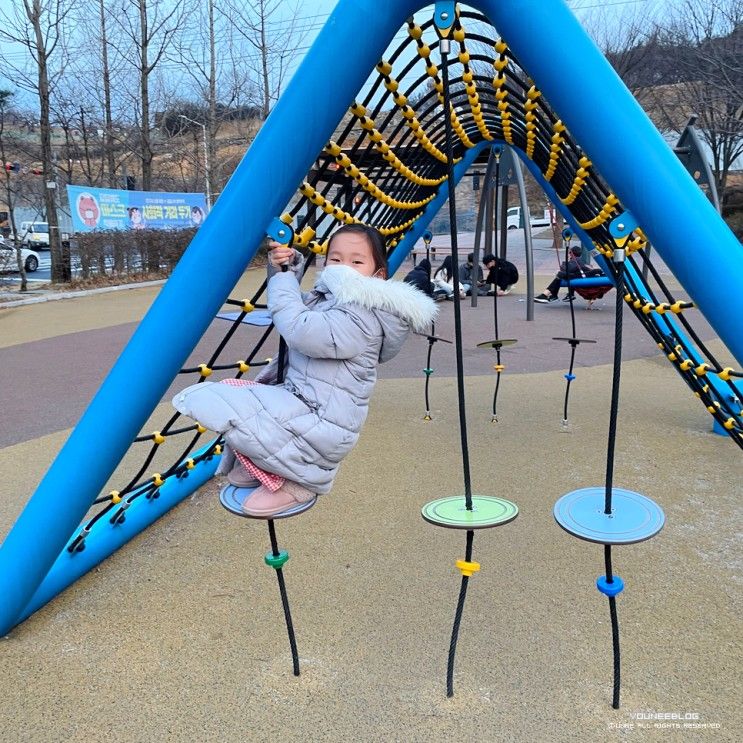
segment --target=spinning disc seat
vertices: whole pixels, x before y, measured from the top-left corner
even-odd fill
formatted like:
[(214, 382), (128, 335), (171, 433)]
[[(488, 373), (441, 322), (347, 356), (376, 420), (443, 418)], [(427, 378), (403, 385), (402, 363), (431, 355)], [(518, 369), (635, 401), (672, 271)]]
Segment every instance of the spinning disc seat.
[(615, 286), (610, 278), (605, 276), (599, 276), (595, 277), (590, 277), (571, 279), (569, 283), (563, 279), (560, 284), (561, 288), (568, 288), (574, 291), (586, 301), (591, 302), (601, 298), (611, 290)]

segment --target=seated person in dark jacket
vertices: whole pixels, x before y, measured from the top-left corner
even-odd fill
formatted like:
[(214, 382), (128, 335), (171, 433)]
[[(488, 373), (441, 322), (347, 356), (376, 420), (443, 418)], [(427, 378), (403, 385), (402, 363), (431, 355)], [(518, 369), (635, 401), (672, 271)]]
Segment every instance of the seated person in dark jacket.
[[(582, 245), (575, 245), (570, 248), (568, 261), (563, 261), (560, 266), (560, 269), (553, 280), (542, 293), (535, 297), (534, 301), (538, 303), (545, 303), (557, 301), (561, 282), (562, 280), (583, 278), (589, 276), (599, 276), (604, 274), (600, 269), (591, 267), (582, 262), (581, 258), (582, 254)], [(573, 297), (572, 289), (563, 301), (572, 301)]]
[(470, 253), (467, 258), (467, 262), (459, 265), (459, 280), (461, 288), (467, 295), (470, 295), (474, 285), (479, 296), (487, 293), (483, 276), (482, 268), (478, 265), (475, 273), (474, 258), (474, 253)]
[[(499, 295), (504, 295), (509, 293), (512, 286), (518, 282), (519, 276), (517, 267), (512, 263), (504, 259), (498, 258), (492, 254), (486, 254), (483, 258), (484, 267), (490, 270), (484, 282), (488, 285), (497, 285), (497, 290)], [(493, 294), (492, 289), (487, 293)]]
[(434, 286), (430, 278), (431, 270), (431, 262), (427, 259), (423, 259), (404, 277), (404, 282), (413, 285), (428, 296), (433, 296), (434, 290)]

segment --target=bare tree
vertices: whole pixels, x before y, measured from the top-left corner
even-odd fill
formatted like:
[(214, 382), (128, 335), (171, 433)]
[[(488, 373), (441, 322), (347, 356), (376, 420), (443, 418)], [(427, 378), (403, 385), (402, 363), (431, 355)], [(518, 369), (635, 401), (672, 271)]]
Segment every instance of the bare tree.
[(220, 6), (220, 10), (229, 20), (238, 35), (247, 42), (252, 51), (246, 58), (246, 62), (254, 74), (255, 79), (259, 81), (260, 106), (263, 120), (267, 118), (272, 105), (278, 98), (287, 72), (292, 62), (298, 53), (294, 39), (296, 37), (298, 10), (296, 6), (290, 8), (288, 16), (282, 19), (279, 13), (287, 7), (282, 0), (256, 0), (251, 3), (245, 3), (240, 0), (230, 0)]
[[(215, 16), (214, 0), (207, 0), (205, 9), (201, 3), (190, 9), (189, 14), (196, 19), (194, 35), (179, 38), (175, 45), (175, 58), (195, 85), (204, 106), (190, 106), (177, 103), (169, 107), (176, 114), (176, 132), (188, 130), (193, 132), (197, 153), (200, 138), (202, 134), (206, 152), (194, 159), (195, 169), (198, 174), (200, 158), (204, 159), (204, 174), (207, 186), (208, 202), (210, 199), (212, 186), (215, 182), (216, 160), (217, 151), (216, 140), (220, 122), (217, 115), (218, 92), (220, 68), (217, 57), (217, 36), (224, 30), (218, 26)], [(181, 178), (185, 174), (181, 168)]]
[(103, 138), (103, 155), (107, 168), (107, 184), (109, 188), (116, 188), (114, 145), (114, 132), (112, 110), (109, 58), (109, 47), (107, 27), (107, 13), (104, 0), (99, 0), (100, 42), (101, 78), (103, 90), (104, 121)]
[(51, 80), (60, 76), (64, 68), (64, 61), (62, 40), (65, 36), (65, 20), (74, 6), (74, 0), (22, 0), (12, 6), (12, 11), (0, 13), (0, 37), (9, 42), (19, 44), (28, 52), (32, 67), (31, 72), (23, 66), (13, 67), (18, 74), (18, 84), (38, 95), (40, 152), (45, 186), (45, 208), (49, 231), (53, 282), (69, 281), (71, 275), (69, 257), (63, 255), (61, 236), (59, 232), (56, 198), (56, 176), (51, 135)]
[(108, 41), (136, 68), (138, 79), (138, 97), (132, 102), (138, 111), (139, 147), (143, 190), (152, 190), (152, 166), (154, 155), (152, 136), (151, 92), (150, 85), (154, 71), (163, 59), (174, 37), (182, 26), (185, 16), (183, 3), (173, 3), (162, 0), (125, 0), (125, 6), (135, 11), (131, 14), (125, 12), (113, 16), (123, 33), (127, 45), (122, 45), (118, 42)]
[(659, 30), (659, 40), (671, 61), (675, 76), (652, 88), (652, 114), (662, 130), (682, 132), (689, 115), (698, 115), (697, 126), (701, 135), (710, 148), (717, 189), (722, 194), (726, 185), (731, 166), (743, 153), (743, 0), (678, 0), (674, 7), (670, 22)]
[(0, 162), (3, 166), (5, 199), (8, 207), (8, 218), (15, 247), (17, 268), (21, 278), (20, 292), (26, 292), (28, 287), (24, 263), (21, 251), (21, 245), (18, 236), (15, 219), (16, 188), (13, 180), (17, 175), (17, 170), (9, 170), (5, 166), (7, 156), (6, 143), (7, 138), (6, 121), (13, 95), (11, 90), (0, 90)]
[(614, 13), (605, 8), (595, 9), (583, 20), (587, 30), (632, 93), (641, 100), (646, 83), (649, 62), (655, 47), (653, 40), (655, 29), (651, 14), (646, 3), (621, 8)]

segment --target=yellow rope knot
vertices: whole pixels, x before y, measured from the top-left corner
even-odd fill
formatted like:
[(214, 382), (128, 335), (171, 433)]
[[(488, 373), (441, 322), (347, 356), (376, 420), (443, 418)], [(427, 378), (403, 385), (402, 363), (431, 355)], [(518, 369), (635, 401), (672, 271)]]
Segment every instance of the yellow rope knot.
[(111, 501), (113, 504), (117, 504), (121, 502), (122, 498), (120, 494), (120, 491), (116, 490), (114, 490), (110, 492)]
[(210, 368), (205, 364), (200, 364), (198, 367), (201, 376), (206, 377), (210, 376), (212, 373), (212, 369)]
[(470, 562), (463, 560), (457, 560), (455, 564), (457, 568), (461, 571), (463, 577), (470, 577), (476, 572), (480, 571), (480, 564), (476, 562)]
[(248, 364), (243, 360), (238, 360), (237, 364), (239, 372), (243, 373), (247, 373), (250, 369), (250, 365)]
[(253, 304), (247, 300), (244, 300), (241, 308), (243, 312), (248, 313), (252, 312), (255, 308)]
[(161, 433), (160, 431), (155, 431), (152, 435), (153, 442), (157, 445), (159, 445), (165, 442), (165, 438)]

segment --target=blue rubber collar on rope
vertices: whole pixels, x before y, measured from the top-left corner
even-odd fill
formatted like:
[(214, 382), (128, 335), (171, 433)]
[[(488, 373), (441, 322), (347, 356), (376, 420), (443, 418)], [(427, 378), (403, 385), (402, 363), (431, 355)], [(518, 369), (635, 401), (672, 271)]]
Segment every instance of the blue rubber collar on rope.
[(613, 579), (611, 583), (608, 582), (605, 576), (600, 576), (596, 581), (596, 585), (599, 591), (609, 597), (614, 597), (624, 589), (624, 581), (618, 576), (613, 576)]

